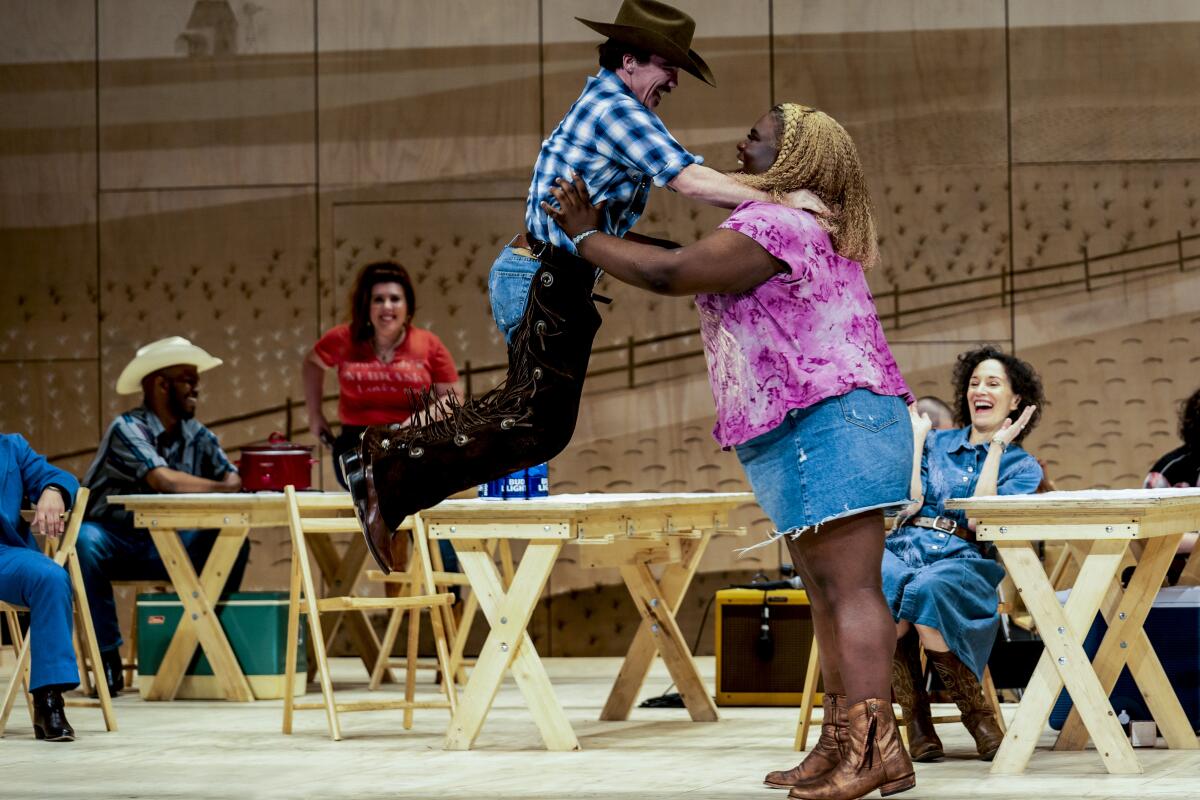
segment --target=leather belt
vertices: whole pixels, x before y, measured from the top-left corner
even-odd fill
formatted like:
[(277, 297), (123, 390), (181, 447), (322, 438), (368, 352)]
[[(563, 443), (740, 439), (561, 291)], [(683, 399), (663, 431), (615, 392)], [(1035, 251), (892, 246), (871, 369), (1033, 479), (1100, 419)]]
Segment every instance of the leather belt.
[(507, 245), (520, 255), (530, 257), (564, 267), (585, 267), (593, 271), (597, 268), (589, 262), (568, 250), (537, 239), (528, 233), (518, 233)]
[[(539, 240), (527, 233), (519, 233), (506, 245), (516, 254), (567, 269), (586, 269), (594, 276), (593, 282), (598, 281), (601, 273), (597, 267), (579, 256), (565, 249)], [(611, 298), (593, 292), (590, 297), (593, 301), (608, 304), (612, 302)]]
[(932, 517), (922, 516), (909, 519), (904, 523), (916, 526), (951, 534), (972, 543), (976, 541), (975, 533), (968, 528), (959, 525), (951, 518), (942, 516)]

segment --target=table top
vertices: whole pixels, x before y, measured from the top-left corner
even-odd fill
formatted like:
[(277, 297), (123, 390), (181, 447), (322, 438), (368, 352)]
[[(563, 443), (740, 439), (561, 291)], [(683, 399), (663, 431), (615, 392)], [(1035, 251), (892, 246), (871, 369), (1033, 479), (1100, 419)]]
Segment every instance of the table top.
[[(145, 494), (113, 495), (108, 502), (122, 505), (132, 510), (163, 507), (183, 510), (195, 508), (200, 509), (225, 508), (239, 511), (257, 508), (274, 507), (282, 508), (285, 504), (285, 496), (282, 492), (226, 493)], [(306, 492), (297, 493), (301, 498), (327, 498), (332, 501), (349, 503), (348, 492)]]
[(728, 509), (755, 502), (754, 494), (747, 492), (723, 493), (620, 493), (562, 494), (526, 499), (461, 499), (447, 500), (434, 507), (420, 512), (425, 521), (446, 518), (482, 518), (527, 517), (531, 515), (567, 515), (597, 512), (626, 512), (635, 513), (639, 510), (669, 511), (672, 507), (693, 509), (700, 505)]
[[(946, 507), (965, 511), (969, 517), (978, 520), (978, 537), (985, 540), (1063, 538), (1141, 538), (1200, 529), (1200, 488), (1184, 489), (1145, 489), (1060, 491), (1036, 494), (961, 498), (946, 501)], [(1039, 527), (1051, 531), (1045, 535), (1030, 535)], [(1100, 525), (1100, 530), (1094, 532), (1087, 529)]]
[(1122, 514), (1140, 514), (1148, 510), (1182, 507), (1200, 507), (1200, 488), (1180, 489), (1101, 489), (1051, 492), (1023, 495), (1003, 495), (953, 499), (946, 502), (946, 508), (966, 510), (971, 516), (991, 516), (997, 512), (1057, 510), (1065, 514), (1085, 513), (1091, 510), (1115, 511)]
[[(515, 513), (527, 513), (529, 509), (551, 512), (601, 510), (646, 507), (660, 508), (675, 505), (714, 505), (728, 507), (754, 502), (754, 495), (748, 492), (726, 493), (663, 493), (561, 494), (535, 498), (510, 500), (482, 499), (462, 499), (448, 500), (422, 513), (427, 516), (430, 512), (477, 515), (501, 515)], [(212, 509), (217, 507), (240, 511), (253, 508), (284, 505), (283, 492), (257, 492), (249, 493), (131, 494), (110, 497), (110, 501), (134, 510), (153, 507)], [(338, 503), (348, 502), (349, 496), (347, 492), (303, 492), (297, 494), (302, 500), (319, 498)]]

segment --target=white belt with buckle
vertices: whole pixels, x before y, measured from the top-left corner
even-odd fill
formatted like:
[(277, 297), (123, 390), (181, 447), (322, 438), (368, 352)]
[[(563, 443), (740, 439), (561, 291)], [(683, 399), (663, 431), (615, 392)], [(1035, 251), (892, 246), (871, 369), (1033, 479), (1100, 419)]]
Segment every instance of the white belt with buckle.
[(936, 517), (916, 517), (907, 521), (907, 524), (911, 524), (916, 526), (945, 532), (957, 535), (958, 524), (951, 518), (940, 515)]

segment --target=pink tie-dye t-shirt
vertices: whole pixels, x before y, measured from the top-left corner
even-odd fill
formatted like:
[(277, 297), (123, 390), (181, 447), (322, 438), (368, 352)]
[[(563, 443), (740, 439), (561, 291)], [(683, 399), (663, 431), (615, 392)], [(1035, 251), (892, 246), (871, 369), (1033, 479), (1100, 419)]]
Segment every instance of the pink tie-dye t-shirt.
[(754, 201), (740, 204), (721, 226), (748, 236), (788, 267), (750, 291), (738, 294), (702, 294), (695, 297), (701, 320), (701, 331), (717, 412), (715, 438), (724, 448), (743, 443), (777, 427), (791, 409), (804, 408), (862, 387), (881, 395), (912, 397), (887, 344), (861, 265), (837, 254), (828, 235), (809, 213), (770, 203)]

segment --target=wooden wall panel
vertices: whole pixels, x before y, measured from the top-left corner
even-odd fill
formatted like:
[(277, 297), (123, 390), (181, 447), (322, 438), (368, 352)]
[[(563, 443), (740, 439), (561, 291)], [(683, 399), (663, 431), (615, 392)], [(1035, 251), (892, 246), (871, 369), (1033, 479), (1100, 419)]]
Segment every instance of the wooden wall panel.
[(484, 13), (476, 0), (444, 0), (435, 4), (416, 0), (349, 0), (334, 4), (318, 4), (320, 36), (321, 179), (325, 185), (387, 183), (438, 179), (527, 176), (539, 146), (538, 7), (536, 0), (511, 0)]
[(101, 241), (103, 332), (101, 377), (106, 419), (140, 399), (115, 395), (115, 379), (140, 345), (170, 335), (183, 335), (226, 361), (204, 377), (201, 389), (200, 420), (211, 419), (281, 403), (288, 396), (302, 398), (299, 382), (301, 359), (316, 337), (316, 264), (313, 192), (289, 188), (203, 191), (116, 193), (104, 194), (101, 210)]
[(1092, 257), (1162, 243), (1168, 245), (1160, 252), (1133, 254), (1125, 260), (1131, 265), (1176, 256), (1175, 237), (1200, 234), (1200, 163), (1125, 163), (1021, 166), (1014, 169), (1014, 253), (1018, 269), (1081, 259), (1084, 246)]
[[(970, 293), (998, 292), (1008, 259), (1007, 192), (1003, 9), (1002, 4), (945, 2), (778, 2), (775, 9), (775, 100), (798, 102), (821, 108), (840, 121), (854, 138), (870, 185), (881, 254), (880, 266), (867, 277), (884, 313), (894, 308), (888, 292), (921, 290), (942, 283), (991, 276), (992, 282), (971, 286)], [(919, 308), (959, 299), (963, 291), (915, 295), (904, 300), (904, 308)], [(892, 340), (920, 338), (916, 331), (890, 333)]]
[(23, 358), (80, 358), (96, 356), (95, 209), (96, 169), (94, 95), (94, 25), (90, 8), (81, 3), (16, 0), (5, 4), (0, 32), (0, 269), (0, 363)]
[(5, 389), (0, 394), (0, 433), (21, 433), (41, 454), (48, 455), (77, 448), (81, 442), (94, 441), (99, 420), (96, 361), (24, 362), (19, 361), (0, 363), (0, 385)]
[(1200, 32), (1200, 5), (1162, 1), (1135, 4), (1073, 0), (1056, 3), (1016, 0), (1010, 4), (1011, 36), (1013, 155), (1015, 162), (1033, 162), (1200, 158), (1200, 85), (1190, 77), (1200, 72), (1200, 50), (1195, 45)]
[(99, 4), (101, 171), (103, 189), (198, 187), (309, 183), (315, 180), (314, 131), (314, 37), (312, 4), (298, 0), (261, 0), (255, 3), (197, 2), (190, 0), (110, 0)]
[(840, 120), (855, 138), (864, 162), (876, 169), (925, 165), (973, 164), (990, 165), (1006, 162), (1003, 5), (995, 3), (926, 2), (914, 0), (892, 3), (844, 3), (837, 0), (778, 3), (775, 13), (776, 100), (801, 102), (821, 108)]
[(1180, 445), (1178, 426), (1179, 404), (1200, 386), (1200, 315), (1190, 314), (1148, 320), (1020, 352), (1042, 370), (1049, 402), (1050, 422), (1030, 436), (1030, 447), (1047, 461), (1051, 476), (1062, 489), (1139, 487), (1151, 465), (1162, 455)]

